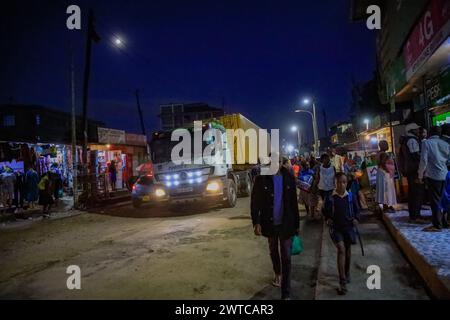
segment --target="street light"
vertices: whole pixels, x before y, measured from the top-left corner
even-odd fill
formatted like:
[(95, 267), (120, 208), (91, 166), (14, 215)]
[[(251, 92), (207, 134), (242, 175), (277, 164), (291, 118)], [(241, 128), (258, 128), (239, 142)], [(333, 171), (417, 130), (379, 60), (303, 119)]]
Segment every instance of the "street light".
[(370, 120), (366, 118), (366, 119), (363, 120), (364, 124), (366, 124), (366, 131), (370, 130), (369, 129), (369, 126)]
[(295, 148), (291, 145), (287, 145), (286, 150), (289, 152), (287, 153), (292, 153), (294, 149)]
[(313, 123), (314, 143), (314, 153), (317, 157), (318, 155), (318, 136), (317, 121), (316, 112), (315, 101), (308, 98), (304, 98), (303, 101), (303, 105), (308, 106), (306, 105), (312, 104), (312, 112), (307, 110), (299, 109), (298, 109), (294, 111), (298, 113), (302, 112), (310, 114), (312, 118)]
[(124, 42), (123, 39), (117, 36), (115, 36), (112, 40), (112, 41), (114, 45), (115, 46), (119, 48), (123, 47), (124, 46)]
[(300, 153), (301, 145), (301, 140), (300, 131), (299, 127), (298, 127), (294, 125), (294, 126), (291, 127), (291, 131), (293, 132), (297, 132), (298, 146), (299, 153)]

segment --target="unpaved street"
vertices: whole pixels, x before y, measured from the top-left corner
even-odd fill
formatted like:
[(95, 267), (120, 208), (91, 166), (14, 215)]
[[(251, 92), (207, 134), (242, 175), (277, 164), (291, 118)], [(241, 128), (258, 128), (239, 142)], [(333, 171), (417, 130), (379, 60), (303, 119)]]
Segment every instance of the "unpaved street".
[[(23, 227), (0, 230), (0, 298), (17, 299), (190, 299), (280, 299), (279, 289), (271, 286), (272, 272), (266, 239), (254, 236), (250, 219), (248, 198), (241, 198), (234, 209), (217, 209), (194, 207), (186, 207), (175, 213), (163, 208), (143, 207), (135, 210), (130, 204), (106, 208), (68, 218), (43, 221)], [(354, 270), (356, 283), (350, 287), (357, 291), (346, 297), (350, 299), (367, 298), (421, 299), (426, 298), (423, 287), (394, 243), (384, 230), (373, 241), (368, 228), (362, 227), (367, 244), (368, 256), (361, 260), (358, 246), (354, 251)], [(330, 244), (320, 260), (322, 239), (328, 240), (328, 235), (322, 236), (322, 222), (310, 221), (302, 217), (300, 230), (305, 244), (305, 252), (292, 258), (292, 299), (329, 299), (340, 298), (333, 293), (336, 279), (334, 247)], [(366, 272), (358, 266), (372, 261), (380, 262), (384, 270), (394, 270), (391, 277), (402, 279), (389, 287), (389, 295), (381, 292), (369, 292), (365, 286)], [(81, 290), (68, 290), (66, 268), (74, 264), (81, 268)], [(323, 264), (328, 266), (324, 277), (317, 282)]]
[[(144, 207), (136, 210), (129, 205), (107, 209), (99, 209), (97, 213), (90, 213), (66, 219), (40, 222), (26, 229), (2, 230), (0, 236), (1, 265), (0, 270), (0, 297), (5, 298), (49, 298), (56, 299), (79, 298), (154, 298), (180, 299), (185, 298), (262, 299), (279, 297), (279, 291), (269, 285), (272, 275), (266, 240), (253, 236), (249, 211), (248, 199), (240, 199), (236, 208), (224, 209), (201, 210), (197, 207), (174, 213), (162, 208)], [(294, 274), (294, 279), (302, 288), (296, 296), (311, 299), (313, 295), (315, 257), (318, 253), (311, 246), (303, 257), (293, 263), (305, 263), (310, 260), (311, 267), (302, 268), (301, 272)], [(80, 265), (82, 276), (82, 290), (67, 290), (66, 285), (66, 268), (70, 265)]]

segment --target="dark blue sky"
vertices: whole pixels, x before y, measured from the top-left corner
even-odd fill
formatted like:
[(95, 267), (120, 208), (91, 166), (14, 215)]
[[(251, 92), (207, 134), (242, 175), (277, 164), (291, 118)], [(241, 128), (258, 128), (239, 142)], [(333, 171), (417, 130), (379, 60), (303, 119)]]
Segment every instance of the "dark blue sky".
[[(169, 1), (19, 1), (13, 6), (2, 9), (2, 65), (0, 75), (0, 103), (10, 102), (40, 104), (70, 111), (69, 63), (70, 42), (75, 48), (77, 107), (81, 112), (81, 93), (84, 41), (84, 31), (68, 31), (65, 26), (67, 4), (78, 4), (82, 9), (84, 27), (86, 22), (87, 8), (93, 7), (97, 21), (96, 28), (103, 41), (93, 46), (89, 108), (89, 115), (105, 122), (108, 126), (136, 132), (140, 132), (134, 90), (140, 87), (146, 126), (149, 132), (160, 128), (157, 116), (161, 102), (206, 102), (220, 107), (224, 98), (227, 112), (241, 112), (262, 127), (283, 129), (287, 138), (295, 142), (295, 136), (286, 130), (293, 124), (300, 124), (312, 138), (310, 120), (306, 115), (293, 114), (294, 106), (299, 103), (302, 96), (315, 96), (319, 110), (326, 109), (329, 122), (346, 119), (349, 107), (352, 73), (358, 81), (369, 80), (375, 65), (375, 53), (374, 32), (366, 29), (364, 23), (356, 24), (349, 23), (349, 1), (248, 1)], [(122, 36), (126, 43), (127, 55), (111, 45), (111, 37), (115, 34)], [(321, 136), (323, 132), (321, 111), (319, 121)]]

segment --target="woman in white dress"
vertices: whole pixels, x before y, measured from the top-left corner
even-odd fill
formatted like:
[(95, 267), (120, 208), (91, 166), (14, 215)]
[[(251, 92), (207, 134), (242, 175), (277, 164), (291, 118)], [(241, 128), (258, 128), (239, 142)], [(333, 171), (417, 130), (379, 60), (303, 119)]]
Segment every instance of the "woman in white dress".
[(398, 205), (397, 204), (396, 193), (394, 181), (393, 177), (394, 171), (394, 165), (392, 160), (386, 152), (380, 152), (378, 159), (378, 168), (376, 182), (376, 201), (380, 206), (385, 211), (395, 212), (394, 206)]

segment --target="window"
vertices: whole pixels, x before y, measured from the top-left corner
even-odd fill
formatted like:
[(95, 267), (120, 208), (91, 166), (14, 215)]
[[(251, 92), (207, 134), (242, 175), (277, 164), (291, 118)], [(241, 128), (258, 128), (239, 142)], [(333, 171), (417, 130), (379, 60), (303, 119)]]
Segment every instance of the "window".
[(40, 115), (38, 113), (36, 116), (36, 125), (40, 125), (41, 123)]
[(8, 127), (16, 126), (15, 125), (15, 115), (5, 115), (3, 118), (3, 126)]

